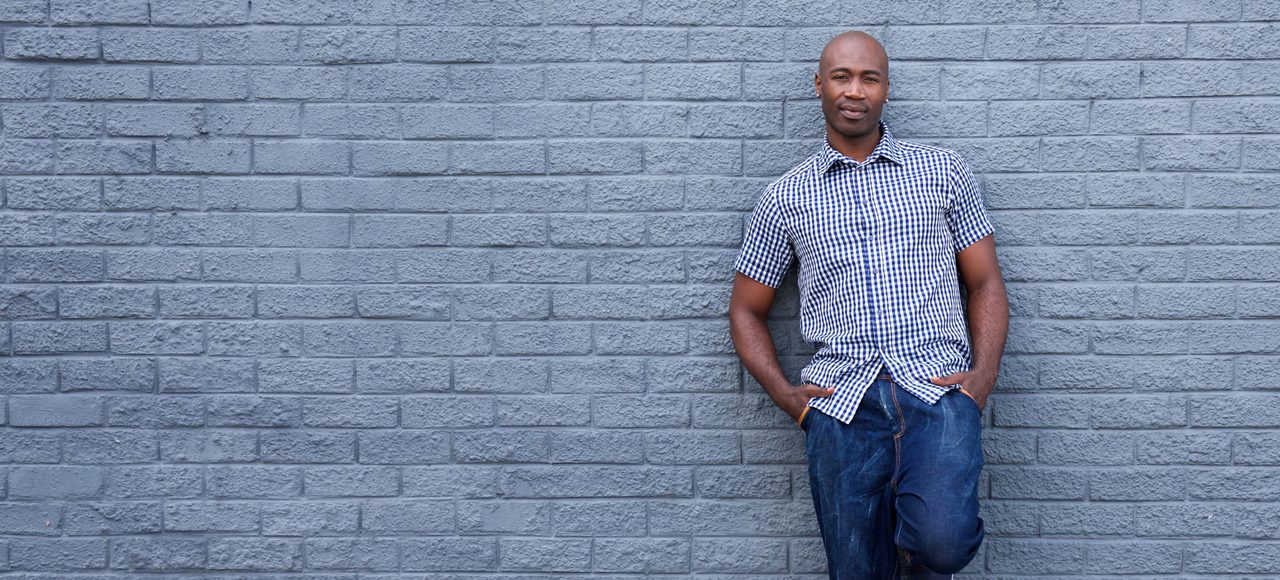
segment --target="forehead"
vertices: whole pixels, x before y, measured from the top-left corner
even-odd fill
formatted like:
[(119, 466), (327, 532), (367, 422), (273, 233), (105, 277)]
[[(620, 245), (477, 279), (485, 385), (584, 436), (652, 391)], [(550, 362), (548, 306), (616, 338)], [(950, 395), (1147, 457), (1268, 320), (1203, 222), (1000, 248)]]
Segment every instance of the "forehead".
[(837, 38), (825, 48), (820, 58), (819, 69), (828, 71), (842, 68), (855, 72), (874, 71), (883, 73), (887, 67), (887, 58), (884, 52), (873, 39), (862, 37)]

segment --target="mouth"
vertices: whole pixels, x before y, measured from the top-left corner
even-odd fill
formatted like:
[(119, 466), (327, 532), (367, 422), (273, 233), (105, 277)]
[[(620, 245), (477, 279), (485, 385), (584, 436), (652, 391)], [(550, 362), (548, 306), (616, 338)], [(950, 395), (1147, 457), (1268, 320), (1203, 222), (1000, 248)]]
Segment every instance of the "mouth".
[(842, 106), (840, 109), (840, 113), (843, 117), (854, 120), (862, 119), (867, 115), (867, 110), (854, 107), (848, 107)]

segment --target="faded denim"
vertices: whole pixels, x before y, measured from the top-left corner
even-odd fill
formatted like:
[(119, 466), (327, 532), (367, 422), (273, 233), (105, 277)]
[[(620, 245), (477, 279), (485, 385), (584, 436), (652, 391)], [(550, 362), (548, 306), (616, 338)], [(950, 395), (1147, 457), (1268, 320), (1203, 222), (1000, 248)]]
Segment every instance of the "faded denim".
[(809, 409), (800, 426), (805, 432), (811, 491), (828, 561), (829, 577), (833, 580), (895, 580), (906, 574), (909, 579), (946, 578), (972, 561), (984, 537), (984, 521), (979, 517), (978, 482), (983, 463), (981, 443), (981, 413), (975, 400), (955, 388), (931, 406), (898, 386), (883, 371), (860, 403), (852, 422), (847, 425), (815, 409)]

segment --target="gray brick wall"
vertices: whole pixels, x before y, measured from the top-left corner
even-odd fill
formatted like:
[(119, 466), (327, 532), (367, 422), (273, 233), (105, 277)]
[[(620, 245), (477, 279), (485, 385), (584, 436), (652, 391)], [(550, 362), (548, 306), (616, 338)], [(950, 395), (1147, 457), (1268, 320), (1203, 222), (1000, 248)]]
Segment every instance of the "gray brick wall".
[[(958, 150), (980, 174), (1015, 313), (1000, 385), (986, 412), (983, 499), (989, 537), (966, 578), (1280, 578), (1280, 5), (1273, 0), (808, 1), (762, 0), (1, 0), (0, 11), (1, 350), (0, 571), (15, 578), (417, 578), (826, 578), (798, 431), (739, 367), (727, 334), (728, 281), (747, 213), (766, 184), (814, 150), (823, 126), (810, 81), (818, 50), (831, 35), (856, 26), (882, 39), (893, 61), (888, 121), (900, 137)], [(799, 335), (794, 273), (775, 312), (776, 339), (793, 378), (812, 351)]]

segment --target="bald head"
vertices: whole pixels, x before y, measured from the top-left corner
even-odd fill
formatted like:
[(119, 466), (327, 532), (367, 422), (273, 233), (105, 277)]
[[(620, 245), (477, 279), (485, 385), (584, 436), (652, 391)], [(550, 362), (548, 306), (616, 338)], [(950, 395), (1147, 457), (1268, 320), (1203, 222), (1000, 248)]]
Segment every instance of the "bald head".
[(888, 71), (888, 59), (887, 54), (882, 45), (872, 36), (862, 31), (852, 30), (840, 34), (832, 38), (824, 47), (820, 56), (818, 74), (821, 75), (832, 68), (836, 63), (853, 62), (872, 64), (879, 67), (879, 71), (887, 77)]
[(879, 139), (879, 125), (883, 106), (888, 101), (889, 82), (887, 53), (878, 41), (864, 32), (854, 30), (837, 35), (828, 42), (821, 53), (818, 70), (814, 77), (815, 91), (821, 99), (823, 112), (827, 122), (828, 140), (841, 151), (854, 151), (859, 143), (866, 146), (867, 154)]

